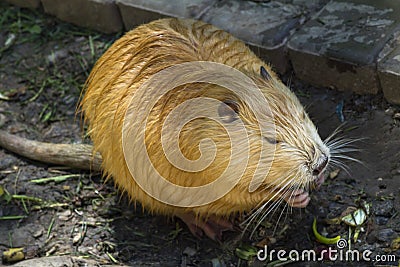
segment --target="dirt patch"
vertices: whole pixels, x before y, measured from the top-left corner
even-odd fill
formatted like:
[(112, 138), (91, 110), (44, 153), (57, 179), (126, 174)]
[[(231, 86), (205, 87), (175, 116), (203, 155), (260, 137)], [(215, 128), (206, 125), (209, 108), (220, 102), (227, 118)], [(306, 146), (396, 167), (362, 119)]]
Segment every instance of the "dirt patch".
[[(269, 249), (289, 251), (293, 249), (321, 251), (329, 247), (316, 242), (311, 229), (313, 218), (318, 217), (318, 231), (332, 236), (339, 235), (347, 238), (349, 227), (344, 224), (328, 224), (323, 220), (337, 217), (350, 206), (359, 207), (363, 202), (372, 204), (371, 212), (362, 228), (358, 241), (352, 244), (352, 248), (361, 251), (371, 250), (369, 257), (394, 255), (398, 258), (379, 262), (352, 262), (353, 266), (367, 266), (383, 264), (397, 266), (400, 254), (398, 239), (400, 232), (400, 116), (398, 107), (388, 105), (381, 96), (359, 96), (321, 88), (313, 88), (295, 80), (290, 84), (307, 108), (320, 131), (321, 137), (326, 137), (341, 124), (337, 112), (343, 100), (343, 115), (346, 122), (343, 135), (352, 138), (365, 138), (355, 144), (362, 150), (351, 155), (364, 163), (345, 161), (350, 173), (341, 170), (334, 178), (329, 178), (320, 190), (312, 194), (311, 204), (305, 209), (279, 210), (268, 218), (255, 232), (251, 241), (248, 233), (227, 233), (222, 244), (205, 239), (199, 240), (192, 236), (181, 222), (143, 212), (140, 205), (129, 204), (126, 197), (114, 189), (112, 182), (104, 183), (100, 175), (47, 165), (25, 159), (0, 149), (0, 186), (8, 192), (12, 199), (0, 197), (0, 250), (4, 251), (11, 247), (25, 247), (26, 258), (60, 255), (79, 256), (82, 260), (90, 258), (100, 264), (124, 264), (132, 266), (258, 266), (266, 264), (258, 261), (255, 253), (267, 243)], [(80, 125), (80, 118), (75, 118), (75, 111), (83, 84), (94, 62), (119, 35), (108, 36), (69, 25), (33, 11), (23, 10), (0, 3), (0, 40), (0, 128), (15, 134), (36, 140), (58, 143), (81, 143), (83, 134)], [(291, 266), (349, 266), (349, 261), (295, 262)], [(35, 182), (38, 178), (60, 177), (59, 181)], [(275, 264), (290, 264), (288, 260)]]

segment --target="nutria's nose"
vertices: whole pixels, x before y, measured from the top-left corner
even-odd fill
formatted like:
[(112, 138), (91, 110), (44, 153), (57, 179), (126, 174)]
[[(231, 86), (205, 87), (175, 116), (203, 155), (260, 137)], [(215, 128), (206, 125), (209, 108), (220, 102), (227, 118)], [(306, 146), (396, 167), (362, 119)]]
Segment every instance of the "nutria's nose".
[(328, 157), (324, 154), (322, 154), (322, 155), (318, 161), (319, 162), (317, 166), (313, 170), (313, 175), (316, 176), (320, 174), (324, 169), (326, 166), (328, 162)]

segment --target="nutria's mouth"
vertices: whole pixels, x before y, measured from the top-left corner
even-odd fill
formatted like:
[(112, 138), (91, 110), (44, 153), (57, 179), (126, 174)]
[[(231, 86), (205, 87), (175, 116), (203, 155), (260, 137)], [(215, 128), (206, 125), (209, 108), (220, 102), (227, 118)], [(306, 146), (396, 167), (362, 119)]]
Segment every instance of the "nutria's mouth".
[(317, 190), (321, 187), (325, 180), (325, 172), (321, 172), (320, 174), (313, 176), (313, 180), (307, 185), (308, 184), (302, 184), (294, 183), (290, 185), (287, 189), (287, 191), (294, 191), (300, 189), (304, 190), (304, 191), (308, 192), (312, 191)]
[(318, 190), (324, 182), (325, 180), (325, 172), (321, 172), (319, 175), (315, 176), (315, 177), (310, 186), (310, 190)]
[(307, 185), (292, 184), (287, 190), (283, 190), (282, 195), (285, 200), (290, 206), (294, 207), (303, 208), (307, 206), (310, 200), (310, 192), (319, 189), (323, 183), (325, 179), (324, 170), (317, 175), (313, 176), (313, 180)]

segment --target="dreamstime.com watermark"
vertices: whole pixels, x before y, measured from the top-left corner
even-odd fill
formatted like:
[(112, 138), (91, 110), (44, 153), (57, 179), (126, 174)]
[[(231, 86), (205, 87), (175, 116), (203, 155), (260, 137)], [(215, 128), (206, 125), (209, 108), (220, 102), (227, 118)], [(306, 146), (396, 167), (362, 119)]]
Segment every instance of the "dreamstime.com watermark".
[(257, 259), (260, 261), (272, 261), (276, 260), (285, 261), (291, 260), (289, 261), (300, 262), (298, 261), (307, 262), (330, 261), (334, 262), (338, 261), (347, 262), (359, 262), (363, 261), (368, 262), (396, 263), (398, 260), (395, 255), (391, 254), (387, 255), (374, 255), (372, 251), (367, 249), (367, 250), (360, 251), (358, 250), (347, 248), (348, 243), (345, 239), (341, 239), (336, 243), (336, 248), (328, 247), (327, 249), (323, 250), (318, 253), (314, 250), (301, 250), (303, 251), (293, 250), (288, 251), (284, 250), (275, 250), (273, 249), (269, 250), (266, 244), (263, 249), (260, 249), (257, 253)]
[[(267, 176), (274, 158), (275, 144), (268, 144), (262, 141), (263, 135), (275, 139), (275, 126), (272, 112), (268, 102), (262, 92), (256, 85), (253, 80), (240, 71), (226, 65), (212, 62), (197, 61), (178, 64), (160, 71), (153, 75), (136, 90), (132, 97), (124, 118), (122, 137), (123, 152), (129, 170), (138, 185), (148, 194), (159, 201), (171, 205), (181, 207), (193, 207), (208, 204), (221, 198), (228, 193), (240, 180), (248, 167), (248, 161), (250, 157), (250, 142), (248, 136), (248, 130), (240, 119), (232, 121), (224, 120), (219, 111), (232, 108), (226, 102), (210, 97), (196, 97), (177, 104), (169, 111), (162, 125), (162, 129), (150, 129), (155, 122), (150, 120), (150, 115), (158, 101), (172, 90), (188, 84), (207, 84), (226, 89), (248, 106), (255, 116), (260, 133), (260, 145), (259, 160), (248, 188), (249, 192), (255, 191), (262, 183)], [(187, 176), (205, 169), (213, 163), (217, 154), (213, 136), (209, 136), (200, 141), (198, 146), (201, 156), (195, 160), (190, 160), (183, 155), (179, 146), (179, 137), (184, 126), (198, 118), (206, 118), (215, 122), (222, 126), (230, 139), (231, 151), (228, 165), (218, 178), (207, 184), (195, 187), (182, 186), (172, 183), (160, 174), (157, 168), (151, 160), (145, 143), (146, 131), (161, 132), (161, 141), (163, 155), (174, 168), (184, 171)], [(166, 105), (175, 103), (171, 100)]]

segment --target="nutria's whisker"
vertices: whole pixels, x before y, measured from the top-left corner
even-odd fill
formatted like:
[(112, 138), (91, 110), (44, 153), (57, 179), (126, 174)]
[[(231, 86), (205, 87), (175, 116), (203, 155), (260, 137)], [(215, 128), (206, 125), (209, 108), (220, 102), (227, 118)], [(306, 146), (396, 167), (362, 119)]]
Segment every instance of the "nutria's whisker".
[(344, 159), (356, 162), (361, 164), (363, 165), (365, 164), (361, 161), (355, 158), (345, 155), (341, 154), (336, 154), (338, 155), (333, 155), (332, 158), (339, 159), (337, 158)]
[[(251, 224), (252, 222), (258, 215), (270, 202), (274, 202), (274, 201), (278, 202), (279, 200), (282, 200), (279, 197), (285, 189), (285, 188), (289, 183), (284, 184), (286, 185), (280, 186), (284, 181), (289, 180), (289, 178), (287, 178), (284, 180), (277, 186), (279, 189), (278, 191), (272, 191), (275, 192), (271, 197), (271, 194), (266, 194), (261, 203), (265, 203), (260, 207), (258, 208), (257, 209), (256, 211), (251, 213), (251, 215), (241, 224), (244, 224), (248, 222), (248, 224)], [(278, 200), (278, 201), (276, 200), (274, 199), (278, 198)], [(268, 200), (265, 202), (263, 201)]]
[[(277, 224), (278, 224), (284, 211), (288, 208), (293, 209), (284, 199), (285, 197), (290, 196), (289, 199), (293, 196), (295, 190), (301, 189), (302, 185), (300, 184), (293, 184), (294, 178), (293, 176), (289, 176), (283, 180), (283, 181), (276, 186), (280, 189), (271, 197), (267, 195), (265, 198), (267, 201), (247, 218), (242, 224), (246, 224), (243, 232), (245, 232), (255, 219), (257, 222), (252, 231), (250, 235), (250, 239), (252, 237), (255, 231), (266, 218), (272, 211), (272, 215), (277, 211), (279, 206), (283, 203), (285, 204), (283, 210), (279, 216), (274, 231), (275, 232)], [(297, 176), (301, 176), (297, 169), (291, 171)], [(271, 206), (269, 204), (272, 202)], [(275, 198), (278, 197), (278, 199)]]
[(346, 148), (340, 148), (332, 150), (331, 150), (330, 154), (332, 155), (344, 153), (353, 152), (358, 152), (362, 151), (362, 149), (349, 147), (344, 147)]
[(351, 147), (353, 146), (349, 146), (349, 145), (360, 141), (364, 139), (360, 138), (355, 139), (343, 138), (337, 138), (339, 139), (334, 139), (327, 143), (326, 144), (328, 147), (332, 149), (339, 148), (347, 146)]
[[(278, 205), (280, 205), (281, 201), (283, 200), (280, 196), (284, 194), (286, 189), (286, 187), (290, 185), (290, 178), (286, 178), (278, 185), (279, 189), (278, 191), (273, 191), (275, 192), (272, 196), (269, 194), (266, 195), (262, 201), (262, 206), (260, 207), (254, 212), (246, 219), (241, 223), (246, 225), (243, 232), (245, 232), (252, 222), (257, 219), (264, 209), (266, 206), (267, 208), (265, 211), (260, 217), (265, 219), (265, 218), (271, 211), (275, 210)], [(257, 223), (254, 229), (257, 229), (260, 224), (263, 220), (263, 219), (257, 221)], [(285, 181), (289, 181), (282, 186), (281, 186)], [(251, 233), (251, 237), (253, 235), (254, 231)], [(272, 202), (272, 206), (268, 206)], [(265, 202), (263, 201), (268, 200)]]
[[(281, 198), (278, 198), (280, 199), (274, 201), (268, 200), (267, 201), (262, 207), (257, 215), (257, 217), (254, 217), (247, 225), (245, 229), (247, 229), (250, 225), (254, 219), (257, 219), (257, 222), (252, 231), (250, 235), (250, 239), (253, 236), (256, 230), (270, 213), (273, 212), (272, 215), (276, 212), (277, 208), (281, 205), (282, 202), (286, 202)], [(272, 205), (268, 205), (268, 204), (272, 202)], [(263, 209), (266, 208), (265, 210)]]
[(340, 132), (343, 125), (341, 125), (327, 138), (323, 141), (328, 147), (330, 151), (330, 161), (332, 167), (338, 167), (344, 170), (350, 176), (350, 168), (341, 160), (347, 160), (351, 161), (356, 162), (365, 166), (363, 162), (346, 154), (353, 152), (359, 152), (363, 150), (359, 148), (354, 144), (356, 143), (366, 139), (367, 138), (355, 138), (335, 137)]
[(326, 144), (341, 132), (342, 132), (343, 129), (346, 124), (347, 123), (343, 123), (341, 124), (327, 137), (322, 141)]
[(343, 170), (350, 176), (350, 170), (348, 166), (341, 161), (336, 159), (331, 159), (331, 162), (332, 168), (337, 167)]
[[(275, 225), (273, 232), (274, 233), (275, 233), (282, 216), (285, 211), (286, 210), (287, 210), (285, 218), (285, 220), (290, 208), (290, 213), (292, 212), (293, 208), (287, 201), (284, 201), (284, 198), (281, 198), (279, 202), (279, 206), (283, 201), (284, 203), (284, 205), (276, 222)], [(284, 194), (282, 195), (285, 196), (290, 196), (289, 198), (290, 200), (293, 196), (295, 191), (300, 189), (302, 187), (301, 184), (295, 184), (292, 190), (288, 188)], [(266, 216), (262, 218), (261, 221), (265, 220)], [(273, 214), (274, 214), (277, 209), (276, 207)]]
[[(282, 199), (279, 204), (279, 206), (282, 202), (283, 200), (283, 204), (284, 204), (282, 209), (279, 215), (277, 221), (276, 219), (275, 225), (273, 231), (273, 233), (274, 235), (277, 229), (282, 216), (285, 212), (285, 210), (289, 211), (289, 207), (290, 208), (290, 212), (292, 211), (292, 207), (286, 202)], [(284, 221), (286, 220), (288, 212), (287, 211), (286, 214)], [(277, 210), (276, 208), (275, 210)], [(274, 212), (275, 214), (275, 211)]]

